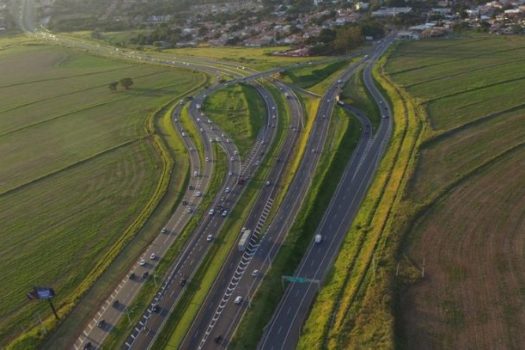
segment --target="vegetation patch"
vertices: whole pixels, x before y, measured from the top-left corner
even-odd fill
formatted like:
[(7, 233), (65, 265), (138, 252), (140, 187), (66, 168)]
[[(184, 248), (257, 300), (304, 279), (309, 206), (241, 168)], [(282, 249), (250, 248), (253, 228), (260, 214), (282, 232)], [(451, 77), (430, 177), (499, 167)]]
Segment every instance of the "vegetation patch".
[(245, 157), (253, 145), (265, 119), (266, 111), (266, 106), (262, 98), (254, 87), (244, 84), (236, 84), (219, 90), (207, 97), (202, 108), (206, 118), (209, 118), (220, 126), (232, 139), (238, 147), (241, 158)]

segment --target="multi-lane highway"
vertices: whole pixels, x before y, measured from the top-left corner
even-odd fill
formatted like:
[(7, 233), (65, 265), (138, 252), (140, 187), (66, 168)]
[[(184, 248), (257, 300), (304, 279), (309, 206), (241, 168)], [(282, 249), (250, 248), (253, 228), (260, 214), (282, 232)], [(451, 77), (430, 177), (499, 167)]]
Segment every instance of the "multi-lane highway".
[[(75, 348), (80, 348), (86, 344), (90, 344), (95, 347), (100, 345), (116, 323), (127, 311), (127, 307), (134, 298), (147, 278), (155, 278), (155, 268), (170, 246), (177, 238), (192, 216), (184, 206), (178, 206), (161, 232), (142, 254), (140, 259), (134, 264), (130, 272), (118, 284), (83, 330), (74, 345)], [(183, 200), (188, 203), (188, 207), (196, 208), (201, 202), (203, 196), (196, 196), (196, 192), (205, 192), (209, 184), (213, 169), (211, 163), (205, 162), (199, 158), (195, 143), (187, 134), (180, 122), (180, 112), (183, 104), (179, 104), (173, 111), (172, 120), (177, 130), (182, 137), (186, 148), (189, 152), (191, 174), (195, 174), (185, 192)], [(206, 157), (213, 158), (213, 153), (209, 144), (205, 143), (204, 153)]]
[[(223, 86), (219, 85), (211, 89), (206, 90), (195, 96), (190, 107), (190, 112), (197, 124), (205, 130), (204, 134), (208, 142), (218, 140), (228, 155), (229, 159), (236, 167), (227, 178), (219, 194), (207, 213), (214, 209), (214, 214), (205, 216), (199, 226), (191, 236), (184, 250), (173, 265), (168, 277), (162, 285), (151, 304), (131, 333), (123, 346), (124, 349), (141, 349), (146, 348), (154, 341), (185, 290), (187, 283), (191, 283), (192, 278), (204, 259), (216, 236), (220, 232), (225, 220), (222, 213), (227, 213), (233, 208), (243, 192), (243, 186), (239, 185), (239, 177), (248, 178), (252, 176), (260, 163), (257, 158), (264, 154), (276, 135), (276, 129), (271, 126), (276, 123), (277, 113), (277, 106), (271, 94), (259, 84), (253, 83), (266, 105), (267, 111), (267, 122), (260, 132), (254, 147), (241, 166), (237, 150), (232, 142), (226, 142), (227, 138), (223, 133), (218, 134), (217, 129), (198, 106), (202, 106), (206, 96)], [(211, 235), (212, 239), (207, 238)]]
[(371, 73), (371, 66), (390, 44), (390, 40), (386, 40), (376, 47), (370, 59), (365, 63), (364, 76), (365, 85), (380, 108), (383, 117), (376, 133), (372, 136), (370, 123), (362, 113), (354, 108), (347, 106), (358, 118), (363, 126), (363, 135), (350, 161), (347, 165), (333, 197), (316, 231), (322, 238), (320, 244), (312, 241), (295, 274), (297, 282), (288, 286), (259, 344), (259, 349), (292, 349), (296, 346), (302, 327), (319, 287), (336, 258), (340, 246), (357, 212), (384, 152), (391, 136), (392, 126), (391, 111), (386, 99), (379, 92), (373, 80)]
[[(335, 102), (343, 81), (347, 80), (354, 72), (357, 66), (353, 64), (339, 77), (338, 81), (328, 88), (327, 92), (320, 103), (315, 123), (307, 141), (306, 151), (302, 159), (298, 170), (276, 214), (263, 235), (253, 238), (249, 249), (246, 253), (233, 252), (223, 269), (185, 340), (183, 348), (201, 349), (205, 348), (210, 349), (219, 346), (227, 346), (240, 320), (249, 306), (252, 298), (276, 255), (300, 208), (310, 185), (326, 140), (330, 119)], [(236, 297), (240, 297), (244, 300), (240, 303), (233, 302)], [(258, 227), (251, 225), (249, 221), (246, 227), (253, 230)]]

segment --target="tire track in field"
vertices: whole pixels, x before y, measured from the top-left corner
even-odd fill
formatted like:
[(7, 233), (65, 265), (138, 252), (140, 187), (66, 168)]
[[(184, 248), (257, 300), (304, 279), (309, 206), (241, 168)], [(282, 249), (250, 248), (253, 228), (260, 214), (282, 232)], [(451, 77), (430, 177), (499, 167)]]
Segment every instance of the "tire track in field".
[(429, 104), (435, 102), (439, 100), (457, 96), (468, 93), (486, 89), (510, 83), (521, 81), (525, 79), (525, 76), (520, 76), (518, 77), (504, 80), (477, 87), (471, 88), (448, 94), (443, 95), (429, 99), (424, 100), (423, 104)]
[(102, 156), (112, 152), (116, 150), (127, 146), (146, 139), (151, 136), (143, 136), (122, 143), (101, 151), (80, 160), (74, 162), (59, 169), (53, 171), (47, 174), (41, 176), (28, 182), (21, 184), (13, 188), (4, 191), (0, 193), (0, 198), (4, 196), (12, 194), (26, 188), (30, 186), (38, 183), (46, 179), (54, 176), (62, 172), (73, 168), (86, 163), (100, 156)]
[[(53, 121), (63, 118), (73, 116), (78, 113), (83, 112), (100, 107), (123, 101), (132, 98), (137, 97), (133, 95), (125, 95), (120, 98), (86, 106), (79, 109), (60, 114), (50, 118), (46, 119), (15, 129), (2, 133), (0, 133), (0, 137), (2, 137), (25, 130), (34, 127)], [(159, 91), (163, 89), (177, 86), (180, 84), (172, 84), (163, 86), (153, 90), (155, 91)]]
[(467, 70), (463, 70), (459, 72), (445, 75), (441, 75), (441, 76), (429, 79), (408, 84), (402, 85), (404, 88), (409, 89), (421, 85), (437, 81), (443, 80), (447, 80), (453, 77), (456, 77), (464, 75), (469, 75), (473, 73), (481, 70), (485, 70), (488, 68), (500, 68), (511, 64), (518, 63), (522, 63), (524, 59), (520, 58), (515, 60), (506, 61), (503, 63), (496, 63), (485, 65), (481, 65), (476, 68)]
[(409, 68), (389, 73), (390, 76), (406, 73), (428, 68), (444, 65), (448, 65), (459, 61), (463, 61), (467, 59), (475, 59), (485, 57), (492, 57), (502, 53), (506, 53), (514, 51), (524, 50), (525, 46), (521, 46), (523, 47), (518, 47), (507, 49), (496, 51), (490, 51), (487, 53), (465, 56), (460, 58), (456, 58), (445, 61), (441, 61), (438, 63), (431, 63), (424, 65)]
[(0, 89), (8, 88), (12, 87), (44, 82), (66, 80), (73, 78), (89, 76), (101, 74), (118, 71), (133, 68), (133, 65), (125, 65), (127, 66), (111, 69), (98, 71), (94, 72), (84, 73), (74, 75), (70, 75), (61, 77), (48, 78), (44, 79), (39, 79), (31, 81), (18, 82), (5, 85), (0, 85)]
[[(81, 89), (45, 98), (38, 100), (33, 101), (15, 106), (13, 106), (3, 110), (0, 110), (0, 113), (5, 113), (10, 112), (16, 110), (20, 108), (28, 107), (35, 104), (52, 100), (56, 98), (71, 96), (75, 94), (84, 92), (107, 86), (106, 82), (105, 84), (102, 84)], [(132, 79), (139, 79), (154, 76), (160, 74), (164, 74), (164, 72), (154, 72), (134, 77)], [(1, 133), (0, 136), (4, 136)]]
[(420, 144), (420, 150), (428, 148), (444, 140), (449, 137), (453, 136), (468, 129), (482, 124), (509, 113), (525, 109), (525, 103), (523, 103), (518, 105), (485, 115), (473, 120), (443, 132), (426, 140)]

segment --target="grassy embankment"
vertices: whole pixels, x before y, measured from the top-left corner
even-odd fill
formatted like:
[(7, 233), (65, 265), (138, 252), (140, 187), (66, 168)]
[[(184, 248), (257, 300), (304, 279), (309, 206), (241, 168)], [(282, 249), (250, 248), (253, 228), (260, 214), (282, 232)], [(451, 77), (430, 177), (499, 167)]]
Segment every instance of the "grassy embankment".
[[(10, 287), (1, 298), (3, 315), (2, 338), (6, 342), (22, 331), (26, 332), (38, 321), (32, 315), (40, 314), (48, 331), (57, 324), (47, 317), (49, 310), (43, 303), (26, 303), (25, 294), (31, 285), (52, 285), (58, 293), (55, 302), (61, 314), (67, 313), (115, 257), (122, 246), (137, 233), (151, 213), (167, 188), (173, 159), (168, 157), (147, 122), (155, 109), (199, 83), (199, 76), (185, 71), (169, 71), (156, 67), (139, 66), (119, 61), (104, 59), (65, 49), (37, 45), (19, 46), (2, 41), (2, 63), (0, 67), (3, 78), (0, 116), (0, 148), (6, 156), (2, 160), (0, 204), (3, 224), (2, 239), (7, 243), (2, 254), (6, 259), (4, 280)], [(128, 91), (110, 92), (107, 83), (130, 75), (135, 81), (135, 87)], [(28, 333), (22, 347), (40, 338), (39, 330), (35, 329)], [(183, 181), (184, 174), (174, 173), (174, 185)], [(123, 198), (134, 198), (132, 206)], [(33, 268), (39, 265), (38, 274)], [(74, 258), (76, 264), (68, 264)]]
[(343, 101), (356, 107), (363, 111), (371, 121), (373, 129), (376, 130), (381, 120), (379, 108), (370, 95), (364, 84), (363, 80), (362, 67), (349, 80), (345, 85), (342, 92), (341, 97)]
[[(280, 277), (284, 274), (292, 274), (300, 262), (302, 255), (306, 249), (324, 212), (337, 185), (339, 179), (360, 135), (360, 130), (357, 120), (349, 116), (343, 109), (336, 108), (329, 128), (328, 141), (321, 157), (320, 163), (314, 176), (311, 188), (292, 228), (265, 278), (252, 303), (252, 308), (247, 312), (238, 329), (235, 337), (230, 345), (231, 349), (248, 349), (255, 348), (263, 332), (263, 328), (271, 318), (273, 312), (283, 293)], [(307, 125), (302, 144), (304, 145), (314, 120), (318, 99), (314, 103), (306, 102), (307, 109), (311, 113)]]
[(320, 95), (324, 94), (326, 90), (337, 78), (339, 74), (338, 73), (348, 66), (349, 62), (345, 60), (338, 60), (329, 63), (325, 63), (310, 65), (294, 68), (290, 68), (284, 71), (283, 76), (283, 80), (288, 83), (295, 85), (302, 89), (307, 89)]
[(266, 109), (264, 102), (254, 87), (244, 84), (236, 84), (219, 90), (208, 96), (205, 101), (202, 109), (206, 117), (210, 119), (221, 127), (237, 146), (242, 160), (245, 157), (252, 147), (265, 119)]

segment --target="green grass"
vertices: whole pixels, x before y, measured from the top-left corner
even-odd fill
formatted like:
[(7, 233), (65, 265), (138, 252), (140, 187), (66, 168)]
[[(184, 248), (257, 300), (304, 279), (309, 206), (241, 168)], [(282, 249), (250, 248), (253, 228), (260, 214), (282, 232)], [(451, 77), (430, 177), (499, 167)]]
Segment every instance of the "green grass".
[(336, 72), (347, 66), (348, 62), (344, 60), (340, 60), (329, 63), (317, 64), (304, 66), (297, 68), (289, 68), (283, 73), (285, 81), (296, 85), (304, 89), (311, 89), (316, 92), (324, 93), (326, 86), (316, 89), (315, 86), (325, 81)]
[(343, 101), (352, 105), (362, 110), (371, 121), (373, 129), (377, 129), (381, 119), (379, 109), (366, 88), (363, 81), (362, 69), (359, 69), (347, 82), (344, 87), (341, 96)]
[(327, 145), (324, 151), (313, 181), (313, 184), (299, 213), (298, 217), (273, 263), (271, 269), (265, 276), (265, 280), (256, 295), (252, 303), (252, 308), (247, 312), (238, 329), (235, 337), (230, 345), (231, 349), (253, 349), (262, 335), (263, 328), (270, 319), (283, 293), (280, 276), (293, 273), (301, 259), (329, 202), (359, 137), (360, 131), (357, 120), (347, 115), (345, 111), (338, 108), (331, 122)]
[[(26, 303), (24, 295), (33, 284), (52, 285), (57, 292), (56, 303), (60, 313), (69, 312), (77, 299), (117, 254), (110, 249), (116, 244), (122, 244), (135, 235), (165, 192), (167, 184), (165, 177), (169, 158), (159, 150), (157, 138), (147, 123), (148, 119), (159, 107), (204, 81), (204, 76), (186, 71), (139, 65), (91, 56), (76, 51), (41, 45), (9, 47), (1, 52), (0, 69), (2, 76), (0, 100), (0, 149), (4, 156), (0, 161), (0, 202), (2, 226), (0, 237), (5, 243), (0, 251), (6, 262), (0, 269), (9, 288), (0, 293), (0, 312), (2, 316), (0, 338), (5, 342), (36, 323), (35, 312), (39, 312), (44, 320), (49, 316), (49, 309), (42, 303)], [(110, 92), (106, 83), (129, 75), (136, 83), (130, 91)], [(180, 183), (184, 177), (174, 173), (175, 182)]]
[(266, 109), (264, 102), (254, 87), (244, 84), (235, 84), (215, 92), (206, 98), (203, 108), (205, 115), (220, 126), (232, 139), (238, 147), (241, 158), (244, 158), (253, 145), (265, 119)]

